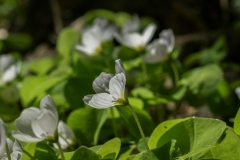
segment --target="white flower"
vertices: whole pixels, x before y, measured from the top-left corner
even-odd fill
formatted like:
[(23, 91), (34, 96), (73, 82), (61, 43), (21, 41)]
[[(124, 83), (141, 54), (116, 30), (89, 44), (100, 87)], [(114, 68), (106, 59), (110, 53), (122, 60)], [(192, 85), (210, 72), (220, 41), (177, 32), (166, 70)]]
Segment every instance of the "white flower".
[[(7, 144), (10, 152), (11, 160), (21, 160), (22, 158), (22, 148), (20, 144), (16, 139), (14, 143), (13, 143), (11, 139), (7, 138)], [(2, 150), (1, 149), (0, 155), (0, 159), (3, 160), (8, 160), (7, 153), (6, 154), (6, 149)]]
[(1, 118), (0, 119), (0, 153), (4, 150), (6, 142), (6, 132), (5, 127)]
[(3, 83), (5, 83), (10, 81), (16, 78), (16, 77), (20, 70), (20, 62), (16, 63), (15, 62), (13, 57), (11, 56), (13, 55), (7, 54), (2, 54), (4, 55), (0, 55), (0, 84)]
[(121, 34), (135, 32), (139, 31), (140, 27), (139, 18), (137, 15), (134, 15), (132, 20), (127, 21), (122, 28), (121, 32), (123, 33)]
[(110, 40), (112, 40), (116, 27), (113, 25), (108, 25), (108, 24), (107, 20), (101, 19), (96, 19), (92, 27), (88, 27), (82, 31), (82, 45), (78, 45), (77, 44), (76, 49), (88, 55), (90, 55), (99, 54), (101, 51), (102, 50), (101, 45), (103, 42)]
[(158, 39), (154, 41), (150, 44), (147, 46), (147, 50), (149, 54), (143, 57), (143, 61), (145, 61), (147, 63), (155, 63), (160, 61), (164, 59), (167, 54), (171, 53), (174, 47), (175, 41), (174, 35), (171, 29), (166, 29), (168, 30), (163, 30), (160, 34)]
[[(59, 134), (58, 140), (60, 144), (62, 149), (65, 149), (69, 147), (69, 145), (73, 144), (74, 138), (75, 137), (73, 132), (63, 121), (59, 121), (58, 126), (58, 136)], [(59, 147), (54, 143), (54, 147), (57, 148)]]
[(114, 34), (114, 35), (118, 42), (130, 48), (137, 49), (137, 50), (140, 49), (144, 48), (148, 43), (150, 41), (154, 34), (156, 29), (156, 25), (154, 24), (149, 24), (144, 30), (142, 34), (136, 32), (128, 33), (124, 33), (121, 35), (117, 33)]
[(122, 64), (121, 60), (116, 60), (115, 62), (115, 66), (116, 74), (114, 75), (103, 72), (94, 80), (93, 84), (93, 88), (94, 90), (97, 94), (92, 95), (88, 95), (83, 98), (83, 101), (91, 107), (99, 109), (108, 108), (112, 106), (123, 105), (127, 103), (127, 101), (124, 94), (126, 81), (125, 71)]
[(236, 88), (235, 91), (236, 94), (240, 101), (240, 86)]
[(24, 109), (19, 118), (16, 119), (16, 126), (18, 129), (18, 131), (12, 131), (12, 136), (16, 139), (27, 142), (38, 142), (47, 139), (52, 141), (55, 137), (55, 132), (57, 128), (58, 122), (58, 115), (55, 104), (51, 97), (49, 95), (42, 98), (40, 104), (40, 109), (38, 108), (32, 107), (25, 109)]

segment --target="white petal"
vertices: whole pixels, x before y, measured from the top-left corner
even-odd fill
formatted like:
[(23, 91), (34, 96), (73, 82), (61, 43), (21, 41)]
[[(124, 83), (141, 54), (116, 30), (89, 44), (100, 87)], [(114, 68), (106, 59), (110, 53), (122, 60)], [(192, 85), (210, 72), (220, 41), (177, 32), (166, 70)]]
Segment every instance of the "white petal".
[(52, 113), (47, 109), (42, 109), (40, 114), (32, 121), (32, 125), (31, 126), (34, 133), (37, 137), (42, 138), (48, 138), (50, 136), (54, 136), (55, 131), (56, 131), (58, 123), (58, 119), (56, 119)]
[[(68, 145), (72, 143), (74, 138), (74, 134), (72, 130), (62, 121), (59, 121), (58, 128), (58, 134), (62, 136), (59, 136), (59, 140), (58, 138), (60, 144), (63, 150), (64, 149), (68, 148)], [(63, 136), (64, 138), (64, 139), (62, 138)], [(65, 141), (66, 139), (67, 141), (67, 142)]]
[(50, 98), (52, 97), (48, 95), (44, 97), (43, 97), (40, 102), (40, 108), (41, 110), (45, 108), (49, 110), (50, 110), (50, 112), (55, 116), (53, 117), (57, 120), (55, 121), (58, 121), (58, 114), (55, 103), (54, 102), (52, 98)]
[(97, 93), (101, 93), (108, 92), (109, 83), (110, 79), (114, 76), (112, 74), (108, 74), (108, 73), (103, 72), (93, 81), (93, 85), (92, 85), (95, 92)]
[(14, 150), (12, 149), (13, 147), (13, 141), (11, 139), (8, 138), (6, 139), (7, 141), (6, 140), (10, 153)]
[(1, 118), (0, 119), (0, 153), (1, 155), (1, 151), (5, 148), (6, 140), (6, 132), (5, 127)]
[(14, 64), (14, 59), (12, 55), (10, 54), (4, 54), (0, 56), (0, 67), (2, 70), (3, 71), (4, 71), (8, 68), (13, 64)]
[(89, 95), (84, 97), (83, 101), (90, 106), (94, 108), (101, 109), (108, 108), (112, 106), (113, 106), (114, 100), (112, 96), (106, 93), (99, 93), (101, 94)]
[(165, 41), (165, 42), (167, 46), (167, 50), (168, 52), (172, 52), (173, 49), (175, 44), (175, 39), (173, 31), (171, 29), (168, 29), (164, 30), (161, 32), (159, 36), (160, 36), (159, 39), (160, 43), (162, 42), (160, 41)]
[(124, 73), (120, 73), (118, 74), (117, 74), (110, 80), (109, 89), (110, 94), (112, 95), (115, 101), (117, 101), (121, 96), (124, 92), (125, 88), (126, 80)]
[(75, 49), (88, 55), (91, 55), (94, 51), (94, 49), (93, 48), (89, 48), (85, 46), (79, 45), (78, 44), (75, 48)]
[(156, 25), (154, 24), (149, 24), (145, 29), (143, 32), (143, 40), (145, 43), (146, 44), (150, 41), (154, 34), (156, 29)]
[(13, 153), (15, 151), (22, 152), (22, 147), (20, 143), (16, 140), (15, 141), (13, 144), (13, 148), (12, 146)]
[(122, 33), (126, 33), (137, 32), (138, 31), (140, 26), (139, 25), (139, 17), (136, 15), (134, 15), (132, 20), (129, 21), (125, 23), (122, 29)]
[(235, 93), (236, 93), (240, 101), (240, 86), (235, 89)]
[(11, 65), (7, 70), (6, 69), (2, 76), (2, 81), (4, 82), (8, 82), (16, 78), (18, 70), (16, 66), (15, 65)]
[(125, 43), (125, 39), (118, 33), (114, 33), (114, 36), (117, 41), (121, 44), (124, 44)]
[(146, 43), (142, 36), (138, 33), (130, 33), (132, 34), (128, 34), (124, 35), (124, 40), (123, 44), (126, 46), (131, 47), (129, 48), (134, 48), (140, 46), (147, 44)]
[(16, 152), (12, 152), (11, 155), (11, 160), (21, 160), (22, 158), (22, 152), (14, 151)]
[(45, 139), (43, 138), (33, 137), (29, 135), (21, 133), (22, 132), (16, 131), (12, 131), (12, 135), (15, 139), (25, 142), (39, 142), (43, 140)]
[(117, 60), (115, 60), (115, 70), (117, 74), (120, 73), (124, 73), (125, 76), (125, 70), (122, 63), (120, 59)]
[(31, 108), (24, 109), (21, 114), (19, 118), (16, 119), (16, 126), (21, 133), (28, 135), (32, 137), (36, 137), (32, 129), (31, 124), (32, 122), (37, 116), (40, 112), (40, 110), (39, 109), (34, 107), (29, 107)]

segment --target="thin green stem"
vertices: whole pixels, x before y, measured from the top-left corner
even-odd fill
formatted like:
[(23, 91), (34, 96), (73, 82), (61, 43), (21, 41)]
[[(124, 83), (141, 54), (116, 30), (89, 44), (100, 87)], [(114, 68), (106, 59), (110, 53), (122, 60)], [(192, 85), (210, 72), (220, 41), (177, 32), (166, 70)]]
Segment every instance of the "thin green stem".
[(170, 65), (172, 69), (173, 73), (174, 78), (173, 76), (174, 80), (174, 85), (176, 86), (179, 79), (179, 77), (178, 73), (177, 68), (173, 62), (171, 60)]
[(57, 145), (60, 152), (61, 158), (62, 156), (62, 160), (65, 160), (64, 154), (60, 144), (59, 141), (57, 141)]
[(141, 125), (137, 116), (133, 108), (128, 101), (128, 105), (130, 109), (132, 112), (134, 118), (136, 122), (141, 135), (145, 145), (148, 153), (150, 157), (150, 159), (154, 160), (153, 159), (151, 153), (148, 146), (147, 141), (146, 139), (143, 131)]
[(7, 143), (6, 142), (5, 146), (8, 159), (9, 160), (11, 160), (11, 157), (9, 148)]
[(115, 137), (118, 137), (117, 128), (114, 114), (114, 108), (112, 107), (110, 107), (110, 110), (112, 119), (112, 123)]

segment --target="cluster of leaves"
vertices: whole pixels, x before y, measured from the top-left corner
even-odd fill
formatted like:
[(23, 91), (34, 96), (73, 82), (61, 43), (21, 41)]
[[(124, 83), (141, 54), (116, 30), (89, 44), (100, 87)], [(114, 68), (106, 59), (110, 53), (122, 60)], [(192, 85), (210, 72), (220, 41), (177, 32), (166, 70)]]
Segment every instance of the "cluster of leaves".
[[(97, 55), (87, 55), (76, 50), (76, 45), (80, 43), (82, 32), (70, 27), (63, 29), (58, 37), (56, 48), (58, 55), (54, 57), (50, 57), (32, 61), (22, 60), (20, 72), (15, 80), (1, 85), (0, 92), (0, 118), (4, 119), (9, 137), (11, 130), (16, 129), (14, 121), (21, 114), (22, 110), (31, 106), (37, 106), (41, 98), (49, 93), (54, 100), (61, 120), (65, 121), (74, 132), (76, 137), (75, 145), (65, 150), (64, 155), (66, 160), (82, 159), (87, 160), (109, 159), (132, 160), (145, 160), (150, 159), (140, 135), (136, 124), (129, 108), (124, 106), (114, 107), (112, 111), (108, 109), (98, 110), (88, 106), (81, 100), (84, 96), (93, 93), (92, 86), (93, 80), (102, 72), (114, 73), (114, 61), (116, 56), (121, 59), (126, 70), (127, 81), (126, 92), (130, 103), (136, 112), (145, 134), (148, 138), (148, 144), (154, 159), (165, 160), (199, 160), (204, 159), (215, 160), (219, 159), (230, 160), (240, 159), (239, 125), (239, 113), (236, 119), (236, 132), (223, 121), (216, 119), (191, 117), (171, 120), (177, 116), (179, 107), (185, 102), (196, 108), (207, 105), (213, 114), (223, 117), (234, 117), (238, 109), (239, 101), (234, 91), (236, 87), (240, 85), (240, 80), (228, 82), (223, 75), (225, 69), (239, 70), (240, 66), (236, 64), (230, 64), (222, 62), (228, 53), (224, 37), (219, 37), (211, 47), (190, 55), (181, 62), (178, 58), (179, 53), (176, 48), (157, 63), (145, 63), (141, 57), (146, 54), (146, 49), (140, 50), (121, 45), (117, 46), (115, 41), (106, 41), (101, 44), (101, 52)], [(23, 149), (29, 153), (23, 153), (22, 159), (26, 160), (32, 157), (39, 159), (60, 159), (59, 151), (46, 142), (23, 144)], [(124, 12), (116, 13), (104, 10), (95, 10), (87, 13), (83, 16), (86, 25), (91, 25), (96, 18), (101, 17), (106, 19), (120, 28), (133, 17)], [(140, 18), (140, 29), (142, 30), (150, 23), (155, 23), (149, 18)], [(176, 107), (172, 110), (168, 109), (168, 105), (173, 103)], [(113, 126), (113, 120), (117, 124), (115, 133)], [(15, 55), (16, 60), (19, 57)]]

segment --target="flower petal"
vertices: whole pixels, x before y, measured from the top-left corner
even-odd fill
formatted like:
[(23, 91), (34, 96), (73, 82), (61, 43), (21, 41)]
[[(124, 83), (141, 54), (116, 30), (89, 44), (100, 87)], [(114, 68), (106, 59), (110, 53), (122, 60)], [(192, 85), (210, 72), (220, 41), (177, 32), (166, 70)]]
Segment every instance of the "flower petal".
[(32, 137), (36, 137), (32, 129), (31, 124), (32, 122), (37, 116), (40, 112), (40, 110), (39, 109), (34, 107), (29, 107), (31, 108), (24, 109), (21, 114), (19, 118), (17, 118), (15, 122), (16, 122), (16, 126), (21, 133), (28, 135)]
[(122, 63), (120, 59), (117, 60), (115, 60), (115, 70), (117, 74), (120, 73), (124, 73), (125, 76), (125, 70)]
[(156, 25), (154, 24), (149, 24), (145, 29), (143, 32), (143, 36), (142, 34), (143, 37), (142, 38), (146, 45), (149, 41), (150, 41), (154, 34), (156, 29)]
[(50, 136), (54, 136), (54, 134), (57, 128), (58, 120), (50, 111), (50, 110), (43, 108), (40, 113), (32, 122), (31, 126), (34, 133), (37, 137), (42, 138), (48, 138)]
[(240, 101), (240, 86), (235, 89), (235, 94), (236, 92), (237, 96), (239, 99)]
[(136, 15), (134, 15), (132, 20), (127, 21), (124, 25), (122, 29), (122, 33), (126, 33), (137, 32), (138, 31), (140, 27), (139, 22), (139, 17)]
[(20, 143), (16, 140), (15, 141), (13, 144), (12, 151), (14, 152), (15, 151), (22, 152), (22, 147)]
[(103, 72), (94, 80), (92, 85), (95, 92), (97, 93), (101, 93), (108, 92), (109, 83), (110, 79), (114, 76), (112, 74), (108, 74), (108, 73)]
[[(64, 149), (68, 148), (68, 145), (72, 143), (74, 138), (74, 134), (72, 130), (62, 121), (59, 121), (58, 128), (58, 134), (62, 136), (59, 136), (59, 140), (58, 138), (60, 144), (63, 150)], [(62, 138), (63, 136), (64, 138), (64, 139)]]
[(109, 89), (110, 94), (112, 95), (115, 101), (117, 101), (124, 93), (126, 81), (126, 77), (125, 77), (124, 73), (120, 73), (118, 74), (117, 74), (110, 80)]
[(13, 56), (10, 54), (4, 54), (0, 56), (0, 68), (4, 71), (11, 66), (14, 62)]
[(172, 52), (173, 49), (175, 44), (175, 39), (173, 31), (170, 29), (165, 29), (167, 30), (163, 30), (160, 34), (159, 40), (160, 44), (162, 41), (164, 45), (165, 42), (167, 49), (168, 52)]
[(12, 135), (15, 139), (25, 142), (39, 142), (43, 140), (45, 139), (43, 138), (33, 137), (29, 135), (22, 133), (18, 131), (12, 131)]
[(49, 110), (54, 116), (54, 117), (56, 120), (57, 122), (58, 120), (58, 114), (55, 103), (54, 102), (52, 98), (50, 98), (52, 97), (48, 95), (44, 97), (43, 97), (40, 102), (40, 108), (41, 110), (45, 108)]
[(8, 69), (6, 69), (2, 76), (2, 81), (4, 82), (8, 82), (16, 78), (18, 70), (18, 69), (15, 65), (11, 65)]
[(75, 49), (88, 55), (90, 55), (94, 52), (94, 48), (92, 48), (80, 45), (76, 45)]
[(0, 119), (0, 155), (3, 150), (4, 150), (6, 142), (6, 132), (5, 127), (1, 118)]
[(138, 33), (130, 33), (132, 34), (128, 33), (130, 34), (125, 34), (123, 37), (124, 40), (123, 45), (124, 45), (128, 47), (133, 48), (144, 45), (146, 44), (142, 36)]
[(88, 95), (83, 98), (83, 101), (88, 105), (94, 108), (101, 109), (108, 108), (112, 106), (113, 106), (114, 100), (112, 96), (106, 93), (98, 93), (100, 94)]

